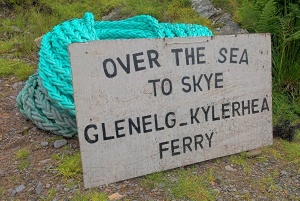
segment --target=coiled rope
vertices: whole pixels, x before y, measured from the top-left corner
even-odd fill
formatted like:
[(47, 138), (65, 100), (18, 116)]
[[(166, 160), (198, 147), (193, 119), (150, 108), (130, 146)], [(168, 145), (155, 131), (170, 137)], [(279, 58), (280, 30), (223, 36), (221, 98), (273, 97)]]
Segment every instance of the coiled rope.
[(68, 45), (72, 43), (86, 42), (96, 40), (119, 39), (148, 38), (161, 38), (207, 36), (213, 36), (212, 32), (206, 27), (198, 25), (188, 24), (180, 24), (160, 23), (153, 17), (146, 15), (142, 15), (118, 21), (94, 21), (94, 16), (90, 13), (86, 13), (82, 19), (73, 19), (62, 23), (54, 27), (52, 31), (44, 35), (42, 39), (39, 54), (38, 72), (29, 77), (24, 87), (17, 97), (17, 104), (20, 111), (23, 115), (30, 119), (40, 128), (65, 137), (71, 137), (77, 134), (75, 105), (74, 104), (71, 69), (68, 51)]

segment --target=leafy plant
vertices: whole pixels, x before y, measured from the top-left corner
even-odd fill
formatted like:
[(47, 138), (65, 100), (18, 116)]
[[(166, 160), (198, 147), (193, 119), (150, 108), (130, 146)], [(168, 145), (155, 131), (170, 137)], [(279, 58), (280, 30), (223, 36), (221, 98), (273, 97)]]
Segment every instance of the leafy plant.
[(74, 196), (69, 200), (74, 201), (105, 201), (107, 200), (106, 195), (102, 193), (89, 191), (85, 192), (81, 192), (80, 191), (76, 192)]
[(65, 178), (75, 178), (79, 176), (82, 172), (82, 168), (81, 163), (80, 154), (79, 152), (70, 156), (68, 155), (63, 154), (59, 156), (60, 155), (52, 155), (52, 157), (50, 157), (58, 163), (56, 170), (58, 171), (58, 175), (60, 175), (64, 177)]
[(178, 176), (178, 180), (177, 184), (172, 187), (171, 191), (176, 199), (180, 199), (197, 200), (214, 200), (217, 198), (217, 194), (206, 187), (208, 187), (208, 183), (205, 177), (202, 177), (198, 175), (194, 174), (190, 171), (179, 171)]
[(16, 159), (26, 159), (30, 154), (31, 153), (27, 150), (23, 149), (19, 149), (16, 154)]

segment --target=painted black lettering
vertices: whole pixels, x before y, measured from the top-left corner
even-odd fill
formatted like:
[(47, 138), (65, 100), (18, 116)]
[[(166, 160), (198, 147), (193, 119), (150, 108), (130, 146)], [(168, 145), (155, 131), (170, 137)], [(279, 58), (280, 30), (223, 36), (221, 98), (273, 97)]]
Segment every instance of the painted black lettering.
[(265, 110), (269, 111), (269, 108), (268, 103), (266, 98), (263, 99), (262, 109), (261, 107), (261, 112), (263, 112)]
[(197, 64), (202, 64), (206, 63), (205, 58), (204, 60), (200, 60), (202, 59), (200, 58), (205, 56), (205, 54), (200, 54), (201, 49), (202, 50), (205, 50), (205, 47), (198, 47), (196, 48), (197, 54)]
[(251, 104), (251, 106), (252, 114), (259, 113), (259, 110), (256, 110), (254, 109), (258, 107), (258, 104), (255, 103), (258, 102), (259, 99), (252, 99)]
[(243, 61), (244, 62), (248, 65), (248, 58), (247, 49), (243, 49), (245, 50), (243, 52), (240, 60), (239, 63), (240, 65)]
[(143, 63), (144, 61), (144, 59), (138, 59), (138, 57), (143, 55), (143, 52), (139, 52), (139, 53), (132, 54), (134, 64), (135, 70), (135, 71), (139, 71), (147, 69), (146, 68), (145, 66), (140, 66), (139, 64)]
[(151, 115), (145, 115), (147, 116), (142, 116), (142, 123), (143, 129), (143, 133), (147, 133), (152, 131), (152, 129), (150, 128), (147, 129), (147, 125), (150, 125), (151, 123), (151, 121), (146, 121), (151, 118)]
[(184, 76), (182, 79), (182, 84), (185, 86), (187, 86), (187, 88), (182, 88), (182, 90), (186, 93), (190, 92), (191, 90), (191, 85), (187, 82), (185, 82), (185, 80), (189, 80), (191, 78), (187, 76)]
[(207, 83), (208, 90), (210, 90), (210, 82), (213, 75), (212, 73), (211, 73), (208, 78), (206, 74), (204, 74), (204, 77)]
[(215, 88), (223, 88), (223, 85), (219, 85), (222, 81), (223, 83), (223, 73), (215, 73)]
[(97, 142), (98, 140), (98, 134), (94, 134), (93, 137), (94, 135), (94, 139), (91, 139), (88, 134), (88, 130), (92, 128), (95, 130), (97, 130), (97, 126), (94, 124), (90, 124), (89, 126), (88, 124), (85, 128), (84, 133), (85, 140), (89, 143), (92, 144)]
[(120, 65), (128, 75), (130, 72), (130, 55), (128, 54), (126, 54), (126, 59), (127, 63), (125, 66), (124, 64), (120, 58), (118, 56), (117, 60)]
[(219, 63), (223, 63), (226, 62), (227, 59), (225, 54), (227, 53), (227, 49), (225, 48), (221, 48), (219, 51), (219, 53), (222, 58), (222, 59), (223, 60), (219, 59), (218, 60)]
[(160, 160), (161, 159), (163, 158), (163, 151), (166, 151), (170, 149), (166, 148), (162, 148), (163, 145), (169, 144), (169, 141), (165, 141), (167, 142), (163, 142), (159, 143)]
[(194, 74), (193, 76), (193, 84), (194, 92), (198, 91), (197, 90), (197, 87), (201, 92), (202, 90), (202, 88), (200, 86), (200, 82), (202, 78), (203, 74), (201, 74), (198, 79), (196, 83), (196, 79)]
[(186, 65), (190, 65), (190, 59), (193, 66), (195, 64), (194, 49), (194, 48), (189, 49), (192, 50), (191, 51), (189, 54), (189, 50), (188, 48), (185, 48), (185, 55), (186, 61)]
[(156, 79), (152, 80), (148, 80), (148, 83), (153, 83), (153, 86), (154, 96), (157, 96), (156, 87), (156, 82), (159, 82), (161, 80), (159, 79)]
[(122, 134), (119, 133), (119, 131), (124, 130), (124, 127), (119, 125), (121, 123), (125, 122), (125, 119), (121, 119), (123, 120), (119, 120), (115, 121), (115, 125), (116, 137), (118, 138), (125, 137), (125, 134), (124, 133)]
[(225, 113), (230, 111), (229, 108), (226, 108), (231, 104), (229, 103), (224, 103), (226, 104), (222, 104), (222, 117), (223, 119), (230, 118), (230, 115), (226, 115)]
[(206, 111), (204, 107), (201, 107), (201, 108), (205, 115), (205, 121), (208, 121), (208, 113), (210, 109), (210, 106), (208, 106)]
[[(166, 115), (165, 120), (165, 124), (167, 127), (168, 128), (172, 128), (176, 125), (176, 121), (175, 114), (174, 112), (168, 112)], [(169, 117), (174, 117), (170, 119)]]
[(233, 59), (237, 57), (237, 54), (233, 53), (239, 50), (239, 48), (231, 48), (230, 51), (230, 63), (237, 63), (237, 61)]
[(184, 137), (183, 140), (183, 153), (186, 153), (186, 147), (190, 150), (188, 151), (192, 151), (191, 145), (192, 141), (192, 138), (190, 137)]
[(209, 147), (211, 147), (211, 142), (214, 132), (211, 132), (210, 136), (209, 137), (206, 133), (205, 135), (207, 139), (209, 142)]
[(174, 150), (179, 148), (179, 145), (174, 145), (174, 143), (179, 141), (179, 139), (173, 139), (175, 140), (171, 140), (171, 148), (172, 156), (179, 155), (180, 154), (179, 150), (178, 152), (174, 152), (176, 151)]
[(176, 54), (175, 55), (176, 66), (179, 66), (180, 62), (179, 61), (179, 52), (183, 52), (183, 49), (182, 48), (179, 48), (175, 49), (171, 49), (171, 52)]
[(214, 106), (212, 106), (212, 121), (215, 121), (220, 120), (220, 117), (216, 117), (215, 113)]
[[(163, 95), (170, 95), (172, 91), (172, 83), (170, 79), (166, 78), (162, 80), (162, 91)], [(165, 86), (169, 85), (169, 89), (167, 91), (166, 89), (167, 87)], [(164, 83), (168, 82), (167, 83), (167, 84)]]
[(194, 121), (196, 121), (196, 123), (200, 123), (200, 122), (197, 117), (199, 109), (198, 107), (195, 112), (196, 113), (192, 112), (195, 110), (191, 109), (190, 109), (191, 123), (192, 124), (194, 124)]
[(203, 148), (202, 144), (203, 140), (203, 135), (199, 134), (200, 135), (195, 135), (194, 138), (195, 145), (195, 149), (196, 151), (199, 145), (202, 150)]
[(248, 110), (248, 114), (250, 114), (250, 100), (247, 100), (247, 104), (246, 106), (245, 101), (242, 101), (242, 115), (246, 114), (245, 113), (245, 110)]
[(153, 68), (154, 64), (153, 66), (154, 62), (157, 67), (161, 67), (161, 66), (158, 61), (159, 54), (158, 53), (156, 50), (148, 50), (147, 53), (148, 58), (149, 62), (150, 69), (151, 68)]
[(135, 131), (140, 134), (141, 132), (140, 121), (140, 117), (138, 117), (136, 118), (136, 122), (135, 124), (131, 118), (128, 119), (129, 127), (129, 134), (132, 135), (133, 133), (133, 127)]
[[(106, 58), (103, 62), (103, 66), (104, 72), (106, 76), (106, 77), (111, 78), (115, 77), (117, 74), (117, 68), (115, 62), (114, 63), (113, 59), (109, 58), (107, 60)], [(109, 66), (112, 67), (112, 72), (109, 72), (108, 67), (108, 66), (109, 62), (110, 64)]]
[(106, 133), (105, 123), (102, 123), (103, 139), (104, 141), (107, 140), (115, 139), (114, 138), (114, 136), (107, 136)]
[(164, 130), (164, 127), (163, 126), (159, 127), (158, 125), (157, 114), (154, 114), (154, 118), (155, 130), (157, 131)]
[(240, 107), (240, 103), (238, 102), (233, 102), (232, 105), (232, 116), (235, 117), (235, 113), (239, 114), (237, 115), (240, 116), (240, 112), (239, 111)]

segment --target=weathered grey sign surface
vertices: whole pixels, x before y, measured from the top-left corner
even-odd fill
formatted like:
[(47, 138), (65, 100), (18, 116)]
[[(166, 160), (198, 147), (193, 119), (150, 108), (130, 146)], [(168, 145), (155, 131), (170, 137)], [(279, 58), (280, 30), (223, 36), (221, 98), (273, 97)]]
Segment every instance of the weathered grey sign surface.
[(268, 145), (272, 143), (272, 106), (271, 83), (271, 42), (269, 33), (248, 35), (186, 38), (162, 39), (144, 39), (104, 41), (96, 41), (88, 43), (72, 44), (69, 48), (72, 68), (74, 92), (85, 188), (114, 182), (155, 172), (165, 170)]

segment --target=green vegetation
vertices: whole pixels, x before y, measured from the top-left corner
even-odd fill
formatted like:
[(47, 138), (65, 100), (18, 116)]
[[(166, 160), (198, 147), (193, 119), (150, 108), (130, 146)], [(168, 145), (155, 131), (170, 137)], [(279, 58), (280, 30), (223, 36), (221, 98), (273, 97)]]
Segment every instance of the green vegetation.
[(0, 187), (0, 198), (3, 198), (4, 196), (4, 189), (1, 185)]
[(217, 194), (207, 188), (209, 185), (208, 181), (204, 173), (204, 176), (200, 176), (197, 174), (193, 174), (193, 172), (188, 170), (180, 169), (184, 171), (179, 171), (177, 177), (178, 177), (178, 181), (176, 185), (171, 188), (171, 191), (176, 199), (181, 199), (196, 200), (194, 201), (201, 200), (216, 200), (217, 196)]
[(30, 155), (30, 152), (27, 150), (23, 149), (19, 149), (16, 154), (16, 159), (20, 160), (25, 159)]
[(12, 75), (17, 77), (21, 80), (25, 80), (34, 72), (34, 68), (29, 65), (23, 61), (19, 59), (12, 59), (0, 58), (0, 78), (3, 77), (11, 76)]
[(151, 189), (157, 187), (159, 184), (164, 183), (168, 181), (168, 179), (166, 175), (166, 172), (156, 172), (158, 173), (153, 173), (145, 176), (141, 184), (143, 186)]
[(97, 192), (92, 191), (88, 191), (83, 193), (83, 192), (78, 191), (70, 200), (73, 201), (106, 201), (107, 199), (105, 194)]
[(292, 125), (300, 125), (300, 56), (300, 2), (297, 0), (289, 0), (285, 1), (281, 0), (213, 0), (213, 3), (217, 6), (222, 8), (232, 14), (234, 19), (250, 32), (265, 33), (272, 33), (272, 58), (273, 66), (272, 70), (273, 82), (273, 104), (274, 124), (279, 126), (284, 129), (284, 125), (279, 125), (282, 120), (290, 122), (291, 126), (295, 129), (284, 130), (285, 133), (294, 133), (297, 127)]
[[(74, 18), (81, 18), (85, 12), (89, 11), (94, 14), (96, 20), (101, 20), (101, 17), (118, 8), (121, 19), (140, 14), (150, 14), (161, 22), (197, 23), (211, 27), (211, 21), (200, 17), (191, 8), (190, 0), (85, 0), (59, 0), (55, 1), (47, 0), (0, 0), (1, 11), (0, 36), (0, 78), (13, 76), (25, 81), (37, 68), (37, 60), (38, 48), (35, 43), (34, 39), (48, 32), (56, 25), (66, 20)], [(273, 78), (273, 104), (274, 124), (284, 128), (285, 124), (280, 123), (282, 119), (288, 121), (293, 128), (291, 132), (295, 131), (300, 123), (300, 41), (300, 17), (299, 0), (212, 0), (214, 4), (231, 13), (234, 19), (251, 32), (272, 32)], [(217, 193), (211, 190), (211, 185), (216, 181), (214, 169), (210, 169), (201, 174), (192, 167), (187, 167), (169, 171), (156, 173), (145, 176), (141, 182), (142, 186), (147, 189), (160, 188), (164, 189), (172, 199), (205, 200), (214, 200), (218, 197)], [(262, 155), (252, 160), (247, 158), (244, 153), (237, 155), (230, 156), (229, 160), (231, 164), (243, 167), (244, 172), (251, 174), (253, 162), (264, 162), (272, 158), (286, 164), (291, 163), (300, 168), (300, 134), (298, 130), (293, 142), (289, 142), (282, 140), (275, 140), (273, 146), (263, 148)], [(61, 154), (53, 154), (51, 158), (56, 166), (57, 174), (65, 179), (73, 178), (80, 180), (82, 171), (81, 166), (80, 153), (70, 154), (66, 146)], [(263, 191), (272, 193), (278, 190), (274, 180), (280, 172), (274, 172), (272, 176), (267, 175), (254, 183)], [(92, 191), (78, 191), (70, 200), (107, 200), (105, 194)], [(30, 164), (28, 159), (30, 152), (24, 149), (16, 151), (16, 159), (20, 161), (17, 167), (21, 170), (28, 168)], [(49, 189), (47, 197), (40, 199), (51, 200), (56, 194), (55, 189)], [(239, 197), (250, 201), (250, 192)], [(0, 186), (0, 199), (4, 194), (4, 189)], [(17, 183), (19, 178), (14, 175), (11, 179)], [(52, 140), (63, 138), (59, 135)], [(222, 164), (222, 159), (217, 160)], [(300, 169), (296, 170), (300, 173)]]
[(21, 161), (20, 162), (18, 165), (18, 169), (20, 170), (23, 170), (29, 167), (30, 165), (28, 158), (30, 154), (30, 152), (29, 151), (24, 149), (21, 149), (17, 151), (16, 154), (16, 159)]
[(57, 167), (56, 170), (58, 171), (58, 175), (60, 175), (67, 179), (68, 178), (77, 178), (81, 176), (82, 172), (81, 160), (80, 156), (80, 152), (78, 152), (72, 155), (64, 154), (64, 153), (59, 155), (57, 154), (52, 155), (51, 159), (55, 161), (57, 163)]
[(186, 168), (180, 168), (173, 170), (163, 172), (159, 172), (155, 173), (145, 176), (141, 183), (141, 185), (147, 189), (159, 188), (160, 189), (169, 189), (170, 193), (170, 199), (175, 199), (175, 200), (179, 199), (198, 200), (214, 200), (218, 197), (217, 193), (209, 189), (211, 183), (215, 182), (216, 179), (214, 175), (214, 170), (212, 169), (204, 171), (205, 172), (198, 176), (197, 170), (193, 167), (195, 166), (191, 166)]
[(244, 171), (245, 172), (249, 174), (251, 173), (251, 166), (248, 160), (245, 152), (242, 153), (233, 155), (230, 156), (230, 163), (234, 165), (237, 165), (242, 167)]

